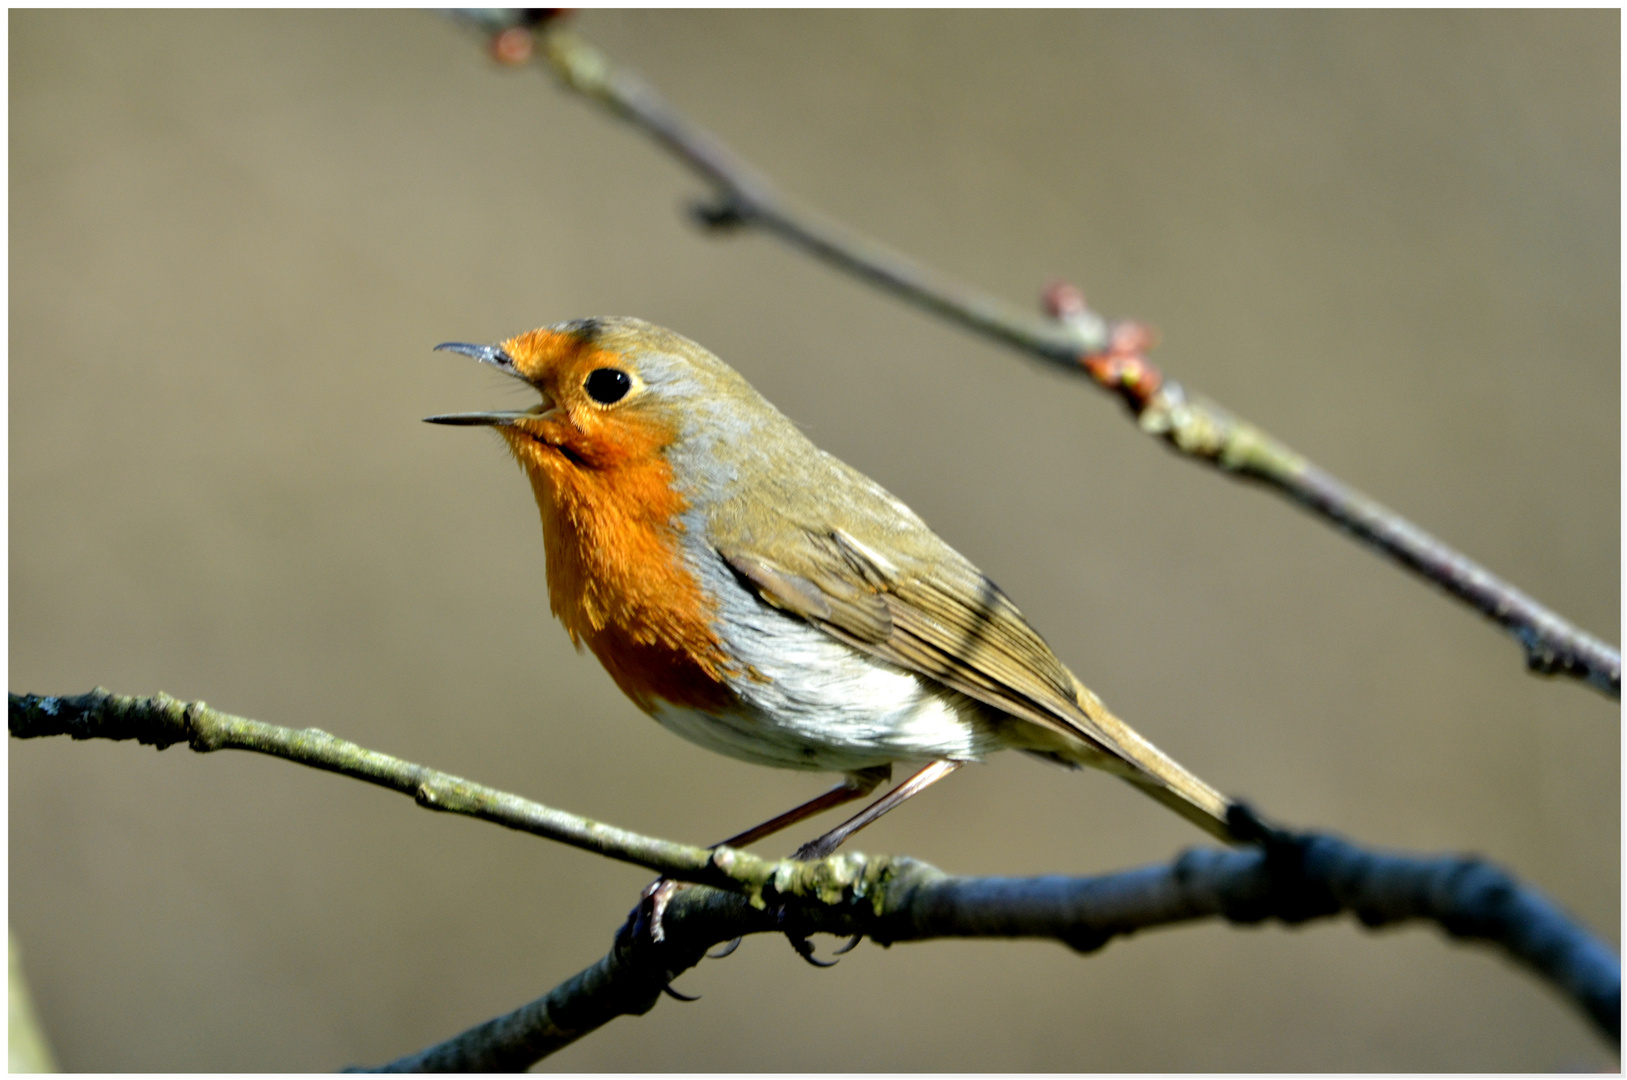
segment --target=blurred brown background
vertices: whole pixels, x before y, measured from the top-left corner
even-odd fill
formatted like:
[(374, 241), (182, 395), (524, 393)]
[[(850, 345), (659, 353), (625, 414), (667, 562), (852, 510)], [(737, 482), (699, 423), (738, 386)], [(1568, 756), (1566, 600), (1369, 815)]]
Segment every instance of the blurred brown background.
[[(10, 687), (21, 692), (166, 691), (274, 723), (309, 725), (613, 823), (702, 844), (761, 819), (828, 782), (710, 756), (653, 726), (547, 616), (539, 526), (527, 486), (490, 434), (422, 425), (431, 412), (524, 404), (504, 378), (429, 348), (446, 339), (489, 341), (568, 316), (635, 313), (698, 339), (735, 365), (821, 444), (882, 481), (1006, 588), (1064, 658), (1119, 712), (1204, 777), (1289, 821), (1400, 848), (1481, 851), (1538, 885), (1614, 943), (1619, 923), (1619, 708), (1589, 688), (1528, 677), (1510, 638), (1280, 501), (1180, 461), (1135, 432), (1114, 401), (753, 236), (703, 238), (675, 211), (703, 188), (649, 143), (537, 72), (497, 69), (464, 31), (428, 13), (31, 12), (11, 14)], [(956, 275), (1024, 303), (1053, 275), (1077, 281), (1103, 312), (1152, 320), (1165, 335), (1156, 360), (1603, 637), (1619, 641), (1618, 13), (590, 13), (578, 26), (799, 197)], [(10, 745), (10, 914), (52, 1044), (68, 1070), (320, 1069), (389, 1060), (530, 999), (599, 957), (650, 874), (495, 828), (426, 813), (398, 796), (266, 758), (45, 740)], [(1151, 933), (1086, 959), (1044, 943), (869, 944), (822, 972), (766, 937), (679, 980), (704, 1000), (618, 1021), (545, 1064), (559, 1070), (1537, 1070), (1614, 1068), (1608, 1049), (1556, 995), (1495, 955), (1422, 928), (1374, 935), (1345, 922), (1298, 929), (1207, 926)], [(1008, 756), (962, 773), (866, 834), (863, 844), (967, 873), (1096, 872), (1159, 861), (1204, 838), (1121, 783)]]

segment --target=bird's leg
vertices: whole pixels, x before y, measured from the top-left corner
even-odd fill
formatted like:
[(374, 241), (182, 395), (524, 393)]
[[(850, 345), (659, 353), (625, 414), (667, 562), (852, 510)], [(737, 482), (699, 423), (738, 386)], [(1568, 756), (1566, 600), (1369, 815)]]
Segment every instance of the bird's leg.
[[(891, 777), (891, 765), (881, 765), (848, 772), (842, 782), (826, 792), (778, 816), (712, 846), (742, 847), (775, 833), (826, 810), (864, 797)], [(662, 918), (668, 902), (682, 884), (664, 877), (651, 883), (642, 893), (640, 902), (650, 904), (649, 934), (656, 943), (665, 939)]]
[(822, 858), (832, 853), (849, 837), (922, 790), (961, 767), (964, 761), (940, 760), (930, 764), (909, 777), (881, 798), (847, 821), (798, 849), (792, 858), (799, 860)]
[(713, 846), (742, 847), (773, 834), (826, 810), (866, 796), (891, 777), (891, 765), (882, 765), (848, 773), (841, 783), (824, 793), (786, 812)]

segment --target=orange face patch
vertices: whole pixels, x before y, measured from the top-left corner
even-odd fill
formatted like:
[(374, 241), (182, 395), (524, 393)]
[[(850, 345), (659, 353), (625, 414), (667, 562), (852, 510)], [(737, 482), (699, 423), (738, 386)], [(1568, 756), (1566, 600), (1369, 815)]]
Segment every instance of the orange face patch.
[(584, 354), (601, 353), (608, 359), (616, 355), (598, 349), (575, 335), (542, 328), (517, 336), (502, 343), (501, 347), (513, 361), (520, 376), (536, 384), (542, 384), (557, 378), (562, 369)]
[(672, 468), (661, 451), (675, 438), (675, 426), (662, 418), (657, 402), (629, 401), (626, 408), (598, 406), (582, 389), (588, 374), (603, 366), (628, 367), (618, 354), (593, 347), (568, 334), (539, 329), (503, 344), (521, 374), (546, 394), (553, 407), (498, 428), (531, 481), (541, 515), (545, 542), (550, 606), (575, 641), (591, 649), (621, 689), (647, 713), (661, 702), (713, 712), (734, 702), (721, 676), (730, 664), (709, 624), (715, 610), (682, 560), (678, 541), (685, 501), (674, 489)]

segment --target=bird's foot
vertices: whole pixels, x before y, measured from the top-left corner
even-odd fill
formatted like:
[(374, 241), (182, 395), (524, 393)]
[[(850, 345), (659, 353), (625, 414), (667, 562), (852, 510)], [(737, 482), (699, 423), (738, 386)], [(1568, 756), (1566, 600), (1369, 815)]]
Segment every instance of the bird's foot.
[[(779, 928), (798, 955), (812, 966), (823, 968), (836, 967), (837, 960), (821, 960), (814, 955), (814, 947), (809, 938), (795, 923), (793, 918), (787, 908), (781, 907), (776, 914)], [(835, 950), (833, 955), (840, 956), (849, 952), (859, 944), (863, 937), (863, 933), (854, 933), (846, 944)]]
[(683, 883), (663, 877), (658, 879), (645, 888), (641, 895), (639, 910), (635, 911), (635, 915), (648, 911), (644, 922), (644, 926), (650, 940), (658, 944), (666, 940), (663, 923), (665, 912), (672, 897), (683, 887)]

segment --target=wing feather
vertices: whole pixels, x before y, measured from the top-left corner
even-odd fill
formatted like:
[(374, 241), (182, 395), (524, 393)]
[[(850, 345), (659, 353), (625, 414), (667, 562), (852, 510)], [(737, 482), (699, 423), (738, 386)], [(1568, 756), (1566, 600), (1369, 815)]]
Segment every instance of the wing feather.
[(994, 583), (968, 565), (950, 565), (934, 578), (904, 572), (840, 529), (813, 536), (803, 549), (812, 555), (793, 571), (760, 554), (738, 549), (719, 550), (724, 560), (770, 604), (800, 616), (854, 646), (904, 668), (924, 674), (992, 707), (1108, 750), (1112, 744), (1079, 705), (1071, 674)]
[(1220, 839), (1232, 841), (1227, 818), (1228, 801), (1113, 715), (1067, 669), (1003, 591), (945, 544), (939, 557), (902, 568), (840, 528), (822, 532), (806, 531), (794, 549), (797, 563), (791, 567), (743, 547), (718, 547), (719, 554), (766, 602), (801, 617), (840, 640), (905, 669), (922, 674), (1002, 712), (1068, 737), (1075, 749), (1062, 754), (1040, 749), (1043, 755), (1102, 768), (1125, 779)]

